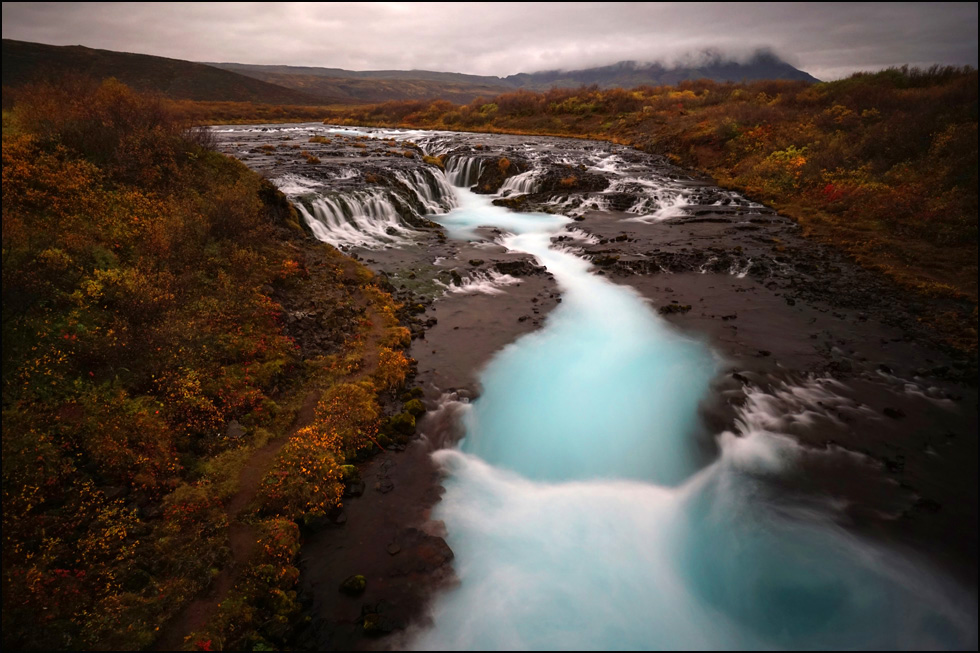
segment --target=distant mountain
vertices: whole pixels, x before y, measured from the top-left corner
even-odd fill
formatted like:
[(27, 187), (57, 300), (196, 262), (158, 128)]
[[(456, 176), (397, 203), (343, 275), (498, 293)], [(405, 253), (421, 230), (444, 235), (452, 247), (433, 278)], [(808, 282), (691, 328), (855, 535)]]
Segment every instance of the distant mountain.
[(820, 81), (807, 73), (793, 67), (768, 51), (760, 51), (746, 61), (738, 62), (714, 53), (705, 54), (697, 64), (666, 67), (660, 63), (645, 64), (632, 61), (623, 61), (612, 65), (572, 71), (559, 70), (516, 74), (505, 78), (419, 70), (403, 71), (394, 70), (358, 71), (330, 68), (214, 63), (210, 65), (313, 95), (334, 97), (345, 103), (367, 103), (391, 100), (422, 99), (443, 99), (459, 103), (468, 102), (478, 97), (489, 97), (517, 89), (540, 91), (555, 87), (577, 87), (595, 84), (602, 88), (671, 85), (686, 80), (705, 78), (720, 82), (734, 82), (767, 79)]
[(154, 56), (93, 49), (81, 46), (56, 46), (2, 39), (2, 87), (16, 87), (28, 82), (57, 77), (66, 73), (84, 75), (100, 79), (114, 77), (137, 90), (156, 91), (175, 99), (218, 101), (242, 101), (269, 104), (288, 104), (313, 105), (331, 102), (330, 98), (318, 95), (314, 96), (292, 88), (287, 88), (203, 64)]
[(3, 39), (2, 44), (3, 87), (12, 87), (68, 72), (101, 78), (114, 77), (136, 89), (157, 91), (176, 99), (310, 105), (375, 103), (391, 100), (424, 100), (441, 99), (465, 104), (479, 97), (487, 98), (518, 89), (538, 91), (556, 87), (598, 86), (602, 88), (671, 85), (685, 80), (705, 78), (721, 82), (771, 79), (820, 81), (763, 50), (742, 63), (716, 54), (704, 54), (696, 64), (668, 66), (625, 61), (606, 66), (570, 71), (555, 70), (499, 77), (419, 70), (354, 71), (332, 68), (226, 63), (197, 63), (147, 55), (115, 52), (78, 46), (54, 46)]
[(817, 78), (788, 64), (769, 52), (761, 50), (744, 63), (725, 58), (718, 54), (708, 54), (697, 64), (675, 66), (668, 68), (659, 63), (644, 64), (633, 61), (623, 61), (612, 65), (573, 71), (547, 71), (527, 74), (523, 73), (507, 77), (502, 80), (510, 86), (532, 90), (546, 90), (553, 87), (575, 87), (595, 84), (602, 88), (623, 87), (674, 85), (682, 81), (705, 78), (720, 82), (736, 82), (768, 79), (819, 82)]

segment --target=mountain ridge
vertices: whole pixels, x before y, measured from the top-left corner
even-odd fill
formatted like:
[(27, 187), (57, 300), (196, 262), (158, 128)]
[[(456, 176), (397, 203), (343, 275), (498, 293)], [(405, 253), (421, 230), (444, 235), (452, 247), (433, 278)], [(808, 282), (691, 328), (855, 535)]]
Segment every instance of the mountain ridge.
[(683, 81), (705, 78), (718, 82), (756, 81), (764, 79), (816, 81), (820, 80), (790, 65), (771, 52), (762, 49), (741, 63), (713, 51), (702, 52), (697, 60), (671, 65), (624, 60), (610, 65), (573, 70), (556, 69), (498, 77), (428, 70), (391, 70), (355, 71), (328, 67), (199, 62), (76, 46), (58, 46), (3, 39), (3, 86), (7, 88), (69, 72), (99, 78), (114, 77), (140, 91), (152, 90), (178, 100), (250, 102), (285, 105), (368, 104), (394, 100), (445, 100), (461, 104), (518, 90), (541, 91), (556, 87), (565, 88), (596, 85), (601, 88), (675, 85)]

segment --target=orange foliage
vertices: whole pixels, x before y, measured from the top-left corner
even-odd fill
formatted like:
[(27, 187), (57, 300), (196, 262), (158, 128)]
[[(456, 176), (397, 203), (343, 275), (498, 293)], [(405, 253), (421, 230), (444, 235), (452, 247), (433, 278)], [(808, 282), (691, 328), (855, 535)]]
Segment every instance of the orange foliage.
[(278, 307), (261, 288), (284, 284), (295, 264), (291, 250), (272, 236), (274, 210), (262, 181), (239, 164), (204, 148), (205, 141), (158, 99), (136, 94), (112, 80), (100, 85), (41, 85), (22, 91), (13, 110), (13, 129), (3, 137), (3, 441), (3, 642), (15, 648), (141, 648), (152, 642), (154, 630), (207, 580), (209, 567), (219, 557), (222, 522), (220, 506), (207, 486), (194, 481), (201, 457), (238, 445), (226, 438), (226, 425), (232, 418), (250, 426), (266, 423), (270, 395), (296, 358), (295, 345), (282, 334)]

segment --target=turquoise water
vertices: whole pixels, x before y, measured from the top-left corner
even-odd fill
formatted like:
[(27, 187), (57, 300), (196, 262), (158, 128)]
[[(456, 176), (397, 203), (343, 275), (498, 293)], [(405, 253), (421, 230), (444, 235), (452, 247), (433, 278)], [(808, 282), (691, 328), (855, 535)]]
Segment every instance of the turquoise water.
[[(466, 436), (458, 449), (437, 452), (434, 457), (447, 473), (444, 497), (433, 514), (445, 522), (459, 584), (435, 598), (432, 627), (416, 632), (410, 646), (417, 649), (470, 649), (958, 648), (976, 646), (976, 602), (904, 557), (856, 538), (834, 524), (835, 506), (815, 500), (800, 506), (772, 491), (771, 477), (792, 473), (798, 457), (809, 454), (777, 429), (782, 414), (794, 407), (773, 397), (747, 402), (739, 414), (738, 432), (719, 435), (720, 458), (699, 470), (691, 448), (698, 408), (716, 371), (716, 359), (705, 345), (674, 332), (636, 292), (595, 275), (587, 261), (551, 245), (550, 238), (569, 222), (561, 216), (515, 213), (492, 205), (489, 199), (460, 190), (458, 209), (434, 217), (455, 238), (478, 239), (477, 227), (495, 227), (508, 233), (500, 241), (511, 250), (531, 254), (554, 275), (564, 298), (540, 331), (524, 336), (497, 354), (481, 376), (482, 396), (465, 411)], [(797, 399), (819, 391), (802, 386), (787, 393)]]
[(445, 216), (433, 216), (456, 238), (474, 237), (474, 227), (490, 224), (512, 233), (501, 240), (508, 249), (531, 254), (552, 273), (562, 292), (562, 302), (551, 314), (544, 329), (526, 336), (499, 353), (481, 376), (483, 391), (467, 421), (467, 435), (461, 449), (495, 466), (518, 472), (527, 479), (562, 481), (600, 478), (645, 480), (676, 485), (695, 470), (689, 438), (696, 425), (697, 407), (715, 371), (715, 359), (705, 347), (672, 331), (633, 289), (613, 284), (589, 271), (590, 264), (577, 256), (551, 247), (550, 238), (570, 221), (561, 215), (515, 213), (492, 205), (487, 197), (463, 192), (460, 207)]

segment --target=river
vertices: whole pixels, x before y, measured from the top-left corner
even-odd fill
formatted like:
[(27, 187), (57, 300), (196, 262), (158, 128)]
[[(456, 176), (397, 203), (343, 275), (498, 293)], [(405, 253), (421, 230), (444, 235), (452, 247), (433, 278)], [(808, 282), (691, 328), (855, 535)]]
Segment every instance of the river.
[[(642, 292), (627, 280), (611, 279), (604, 264), (654, 267), (666, 277), (665, 262), (693, 256), (688, 272), (746, 289), (753, 278), (762, 288), (786, 263), (740, 245), (726, 253), (674, 243), (673, 258), (635, 255), (634, 234), (684, 222), (745, 230), (767, 221), (790, 228), (757, 204), (611, 147), (557, 140), (531, 146), (513, 137), (482, 137), (479, 150), (466, 137), (434, 133), (303, 126), (230, 129), (221, 138), (283, 139), (290, 131), (332, 139), (333, 155), (317, 176), (295, 165), (258, 160), (299, 207), (317, 238), (360, 254), (418, 294), (429, 293), (440, 322), (449, 310), (478, 321), (481, 309), (461, 310), (466, 301), (504, 301), (501, 296), (534, 290), (533, 311), (502, 347), (495, 340), (476, 364), (431, 374), (429, 400), (461, 420), (462, 439), (432, 453), (446, 491), (432, 512), (453, 551), (456, 582), (433, 597), (428, 621), (409, 626), (401, 645), (422, 650), (574, 649), (955, 648), (977, 646), (975, 585), (958, 581), (910, 545), (848, 527), (858, 503), (883, 521), (896, 521), (902, 499), (874, 467), (873, 457), (846, 444), (847, 432), (888, 425), (869, 397), (875, 393), (920, 394), (929, 411), (959, 411), (941, 385), (869, 375), (848, 383), (800, 362), (810, 355), (759, 350), (757, 368), (730, 376), (739, 353), (730, 340), (665, 317), (691, 312), (691, 306)], [(473, 193), (502, 154), (523, 170), (508, 176), (494, 193)], [(395, 139), (442, 158), (445, 169), (397, 160)], [(464, 348), (459, 342), (442, 354), (430, 329), (419, 367), (453, 368), (442, 361)], [(535, 281), (483, 265), (495, 256), (505, 264), (528, 259), (545, 271)], [(446, 380), (470, 374), (473, 393), (460, 395)], [(625, 243), (614, 255), (587, 251), (611, 242)], [(817, 433), (834, 435), (834, 446), (814, 446)], [(704, 280), (673, 277), (708, 294)], [(860, 490), (846, 488), (840, 477), (857, 478)], [(795, 301), (771, 313), (779, 322)], [(882, 387), (854, 390), (869, 379)], [(379, 152), (375, 162), (356, 150)], [(794, 361), (794, 373), (776, 369)]]

